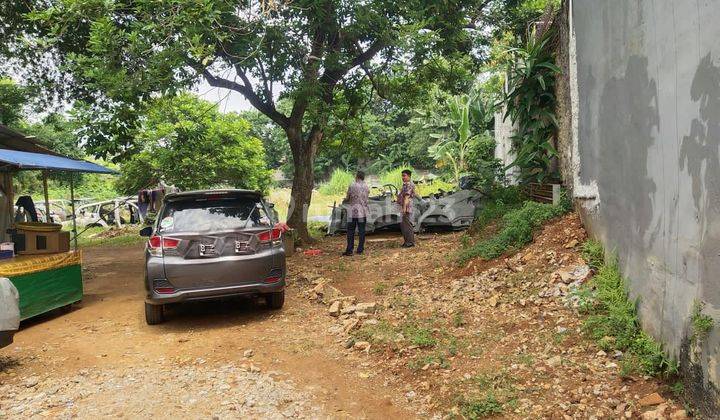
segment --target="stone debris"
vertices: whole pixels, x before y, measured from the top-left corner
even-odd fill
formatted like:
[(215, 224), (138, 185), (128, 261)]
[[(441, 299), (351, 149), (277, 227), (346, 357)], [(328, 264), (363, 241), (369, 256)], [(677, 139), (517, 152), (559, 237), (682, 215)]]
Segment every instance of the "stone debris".
[[(583, 316), (577, 309), (581, 298), (593, 298), (580, 289), (594, 274), (579, 252), (585, 233), (577, 216), (571, 215), (552, 223), (536, 235), (532, 244), (514, 255), (491, 261), (476, 260), (464, 267), (454, 266), (447, 258), (460, 247), (458, 237), (438, 235), (417, 248), (403, 253), (384, 249), (371, 253), (361, 261), (352, 260), (343, 272), (327, 268), (322, 275), (333, 279), (333, 285), (341, 290), (349, 284), (358, 296), (376, 295), (376, 302), (348, 302), (341, 296), (333, 295), (342, 304), (326, 309), (332, 316), (324, 316), (336, 329), (338, 348), (345, 357), (358, 362), (364, 376), (369, 364), (405, 393), (401, 403), (416, 407), (420, 418), (462, 418), (462, 409), (457, 401), (467, 398), (482, 398), (489, 388), (503, 408), (502, 418), (639, 418), (644, 410), (656, 411), (657, 405), (640, 407), (638, 395), (661, 389), (656, 381), (643, 377), (621, 378), (619, 365), (624, 356), (620, 351), (602, 351), (582, 333)], [(317, 298), (325, 293), (329, 280), (323, 279), (323, 289), (306, 295), (329, 306), (332, 302)], [(409, 272), (398, 263), (409, 252), (414, 265)], [(678, 409), (675, 402), (662, 400), (666, 405), (665, 418)], [(611, 346), (614, 340), (607, 336), (603, 341)], [(362, 278), (356, 277), (357, 270), (363, 270)], [(311, 270), (323, 270), (319, 264)]]
[(665, 399), (656, 392), (643, 396), (638, 402), (641, 407), (645, 407), (650, 406), (662, 404), (665, 402)]
[(232, 364), (217, 366), (211, 366), (197, 363), (171, 364), (164, 363), (140, 367), (107, 370), (95, 369), (89, 372), (77, 372), (68, 376), (34, 377), (18, 380), (4, 378), (0, 383), (0, 418), (100, 418), (128, 416), (150, 418), (188, 417), (188, 413), (196, 413), (192, 417), (221, 418), (317, 418), (324, 417), (318, 407), (312, 405), (309, 395), (295, 389), (291, 383), (274, 379), (269, 374), (260, 374), (260, 369), (252, 364), (247, 370)]
[(335, 300), (330, 306), (328, 310), (329, 314), (332, 316), (337, 317), (340, 315), (341, 311), (341, 303), (339, 300)]

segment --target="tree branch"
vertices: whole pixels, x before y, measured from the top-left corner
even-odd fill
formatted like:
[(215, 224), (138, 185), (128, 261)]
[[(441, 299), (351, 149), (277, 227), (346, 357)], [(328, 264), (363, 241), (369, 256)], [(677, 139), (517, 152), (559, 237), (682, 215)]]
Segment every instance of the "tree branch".
[[(325, 41), (327, 35), (322, 25), (319, 25), (313, 38), (311, 50), (308, 56), (303, 73), (303, 80), (305, 85), (314, 82), (318, 74), (318, 69), (325, 45)], [(296, 125), (300, 124), (307, 108), (308, 104), (308, 99), (306, 95), (297, 97), (296, 96), (290, 116), (290, 123)]]
[(212, 87), (219, 87), (235, 91), (241, 94), (259, 111), (275, 122), (283, 128), (287, 127), (289, 123), (288, 118), (276, 110), (275, 106), (270, 102), (264, 101), (255, 93), (249, 80), (245, 73), (236, 68), (238, 74), (243, 80), (243, 85), (234, 81), (215, 76), (205, 67), (202, 71), (203, 76)]
[(319, 80), (326, 92), (325, 102), (329, 104), (332, 99), (332, 92), (336, 84), (340, 80), (354, 68), (372, 59), (386, 45), (384, 41), (378, 39), (369, 46), (366, 50), (361, 52), (349, 62), (346, 66), (333, 69), (329, 69), (325, 71)]

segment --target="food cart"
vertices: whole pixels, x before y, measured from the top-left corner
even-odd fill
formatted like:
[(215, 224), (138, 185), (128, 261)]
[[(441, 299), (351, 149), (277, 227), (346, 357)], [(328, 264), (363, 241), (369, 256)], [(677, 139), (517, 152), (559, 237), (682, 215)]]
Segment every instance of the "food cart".
[[(21, 236), (16, 233), (22, 231), (22, 238), (33, 238), (23, 245), (23, 254), (0, 260), (0, 277), (8, 277), (19, 291), (21, 319), (27, 319), (61, 307), (67, 307), (81, 300), (83, 296), (82, 271), (82, 253), (77, 248), (77, 227), (73, 216), (73, 226), (70, 240), (75, 245), (71, 248), (66, 238), (66, 245), (61, 244), (47, 245), (48, 239), (55, 240), (60, 234), (58, 225), (38, 223), (21, 225), (14, 222), (14, 208), (13, 175), (20, 171), (34, 170), (43, 172), (45, 203), (49, 207), (47, 184), (47, 176), (49, 171), (67, 172), (71, 174), (70, 181), (70, 197), (74, 215), (74, 182), (72, 174), (79, 172), (113, 174), (112, 170), (90, 162), (68, 158), (48, 149), (37, 140), (0, 125), (0, 236), (5, 243)], [(34, 249), (35, 242), (44, 244), (42, 249)], [(45, 214), (50, 214), (48, 208)]]

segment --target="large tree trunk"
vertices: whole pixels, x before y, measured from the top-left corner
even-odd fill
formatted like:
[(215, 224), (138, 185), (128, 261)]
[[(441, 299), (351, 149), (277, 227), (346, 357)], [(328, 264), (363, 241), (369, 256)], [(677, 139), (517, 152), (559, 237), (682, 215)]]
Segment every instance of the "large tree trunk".
[(292, 186), (291, 199), (289, 205), (287, 221), (288, 225), (297, 231), (301, 240), (305, 243), (311, 243), (315, 241), (310, 235), (307, 228), (307, 218), (314, 185), (314, 173), (313, 166), (317, 151), (317, 148), (322, 138), (322, 130), (314, 128), (311, 132), (307, 140), (303, 140), (299, 130), (288, 129), (287, 132), (290, 143), (294, 161), (294, 174)]

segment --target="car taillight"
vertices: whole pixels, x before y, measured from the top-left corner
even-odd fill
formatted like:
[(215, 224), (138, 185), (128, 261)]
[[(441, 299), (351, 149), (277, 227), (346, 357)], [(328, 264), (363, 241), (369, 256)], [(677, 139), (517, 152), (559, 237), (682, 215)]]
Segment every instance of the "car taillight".
[(150, 237), (148, 242), (148, 246), (150, 253), (154, 256), (163, 256), (163, 250), (170, 249), (176, 249), (179, 244), (181, 240), (173, 238), (167, 237), (162, 237), (158, 235), (153, 235), (155, 236)]
[(176, 292), (176, 288), (168, 281), (164, 279), (158, 279), (153, 281), (153, 288), (156, 293), (161, 294), (172, 294)]
[(276, 283), (282, 280), (283, 276), (283, 275), (282, 271), (277, 269), (273, 269), (266, 277), (264, 281), (266, 283)]
[(257, 237), (260, 243), (266, 243), (273, 242), (273, 245), (278, 245), (283, 231), (279, 228), (273, 228), (273, 229), (266, 231), (258, 233)]

